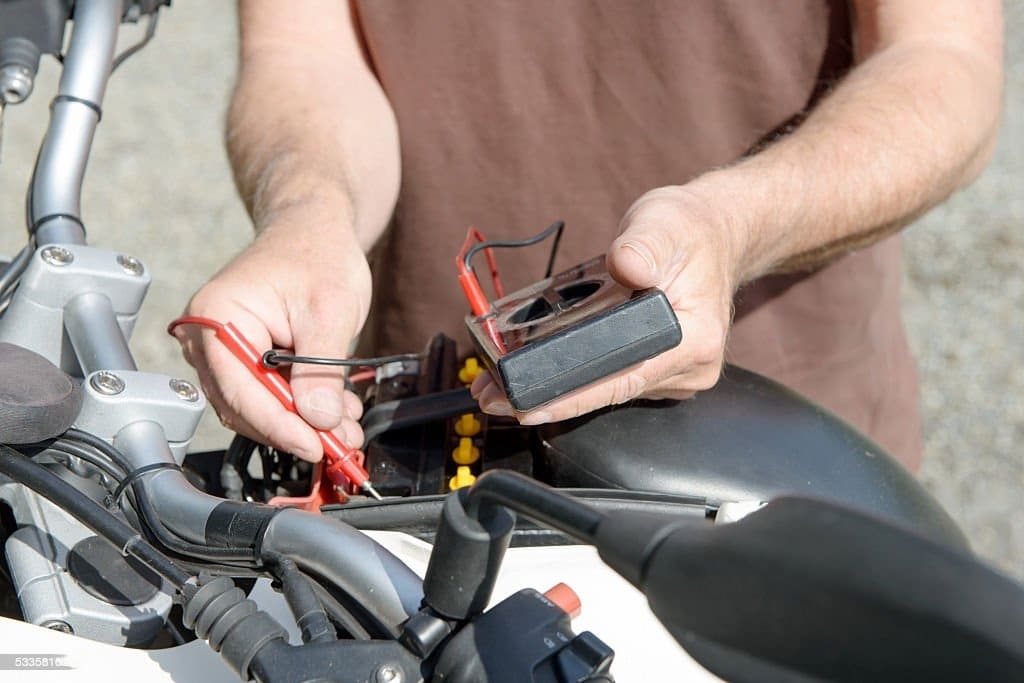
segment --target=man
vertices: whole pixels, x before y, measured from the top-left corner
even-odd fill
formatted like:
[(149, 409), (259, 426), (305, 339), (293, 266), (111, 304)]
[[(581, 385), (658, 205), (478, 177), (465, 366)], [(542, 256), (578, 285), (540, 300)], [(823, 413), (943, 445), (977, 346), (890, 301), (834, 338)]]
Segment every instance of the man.
[[(567, 220), (563, 268), (606, 250), (609, 270), (630, 287), (658, 286), (666, 292), (681, 323), (683, 342), (662, 356), (517, 418), (526, 425), (558, 420), (637, 397), (685, 398), (716, 383), (725, 358), (790, 384), (861, 428), (915, 470), (921, 460), (915, 372), (899, 318), (899, 243), (891, 234), (980, 173), (994, 143), (1001, 95), (1001, 12), (999, 0), (828, 0), (624, 2), (374, 2), (241, 0), (241, 74), (229, 114), (228, 145), (237, 184), (257, 227), (257, 240), (195, 295), (187, 312), (233, 322), (258, 348), (288, 347), (300, 354), (338, 356), (365, 326), (374, 289), (374, 309), (361, 341), (378, 352), (415, 350), (436, 330), (458, 335), (465, 309), (450, 264), (468, 224), (478, 225), (491, 239), (523, 237), (559, 217)], [(315, 461), (322, 453), (312, 429), (286, 412), (208, 334), (183, 328), (178, 335), (221, 419), (231, 428)], [(297, 365), (291, 374), (298, 407), (304, 419), (354, 445), (361, 441), (358, 400), (342, 391), (341, 374)], [(517, 287), (540, 277), (543, 254), (522, 250), (500, 254)], [(497, 387), (483, 378), (473, 388), (486, 413), (513, 414)], [(365, 255), (373, 249), (373, 277)]]

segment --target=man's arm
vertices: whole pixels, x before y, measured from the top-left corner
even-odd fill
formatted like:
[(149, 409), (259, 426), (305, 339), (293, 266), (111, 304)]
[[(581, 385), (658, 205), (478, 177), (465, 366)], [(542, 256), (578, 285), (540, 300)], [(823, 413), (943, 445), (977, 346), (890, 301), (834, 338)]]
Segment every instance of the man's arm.
[[(1002, 28), (1000, 0), (854, 0), (856, 65), (795, 131), (754, 155), (726, 168), (712, 171), (683, 186), (659, 188), (641, 197), (622, 218), (622, 233), (608, 251), (609, 268), (618, 280), (635, 288), (658, 286), (666, 292), (685, 331), (678, 348), (592, 387), (520, 417), (527, 424), (563, 419), (639, 396), (681, 398), (714, 385), (721, 372), (734, 292), (743, 283), (767, 273), (810, 269), (892, 233), (975, 177), (988, 159), (996, 138), (1002, 89)], [(473, 390), (488, 413), (513, 414), (497, 387), (481, 378)]]
[(348, 238), (351, 229), (365, 252), (386, 226), (397, 196), (400, 172), (397, 128), (392, 110), (366, 59), (348, 3), (335, 0), (305, 0), (299, 3), (282, 3), (275, 0), (240, 0), (239, 11), (241, 41), (239, 78), (228, 117), (228, 150), (238, 189), (260, 232), (273, 224), (276, 214), (306, 203), (329, 203), (339, 216), (329, 225), (315, 229), (322, 236), (325, 228)]
[[(967, 3), (955, 0), (854, 0), (856, 66), (835, 91), (820, 103), (796, 132), (724, 173), (711, 174), (702, 180), (716, 197), (731, 195), (743, 199), (735, 211), (743, 244), (740, 280), (749, 280), (765, 273), (813, 267), (893, 233), (979, 175), (991, 153), (997, 133), (1002, 93), (1002, 8), (998, 0), (983, 0)], [(739, 191), (745, 185), (758, 191)]]
[[(364, 322), (370, 303), (371, 278), (364, 253), (384, 230), (396, 200), (400, 173), (397, 129), (394, 115), (363, 53), (348, 3), (337, 0), (306, 0), (290, 3), (273, 0), (240, 0), (241, 49), (239, 78), (228, 118), (228, 147), (238, 189), (255, 221), (257, 240), (194, 295), (185, 313), (233, 323), (258, 348), (293, 348), (299, 355), (342, 356)], [(311, 460), (318, 460), (323, 450), (313, 429), (286, 410), (207, 332), (181, 326), (177, 334), (221, 420), (228, 427)], [(355, 397), (344, 392), (341, 370), (299, 365), (292, 368), (291, 383), (300, 415), (319, 429), (332, 429), (347, 443), (358, 446), (363, 439), (357, 421), (362, 407)]]

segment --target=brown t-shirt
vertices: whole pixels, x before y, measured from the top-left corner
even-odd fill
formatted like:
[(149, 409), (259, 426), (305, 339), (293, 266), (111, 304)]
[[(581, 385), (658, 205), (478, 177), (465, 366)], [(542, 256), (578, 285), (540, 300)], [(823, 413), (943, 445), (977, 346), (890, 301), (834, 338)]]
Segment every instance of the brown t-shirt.
[[(354, 11), (369, 58), (396, 113), (400, 132), (403, 177), (392, 227), (374, 253), (375, 301), (363, 342), (379, 353), (420, 348), (432, 334), (443, 330), (469, 349), (463, 321), (467, 308), (455, 277), (454, 260), (468, 225), (478, 226), (490, 240), (530, 236), (558, 218), (567, 222), (556, 271), (604, 252), (617, 234), (620, 217), (637, 197), (655, 187), (684, 183), (710, 168), (730, 163), (787, 126), (848, 69), (851, 62), (850, 18), (845, 0), (646, 0), (642, 2), (562, 0), (492, 0), (488, 2), (361, 0)], [(840, 414), (915, 468), (920, 458), (916, 373), (900, 323), (900, 245), (893, 238), (808, 275), (767, 278), (744, 287), (737, 296), (737, 314), (728, 345), (728, 360), (781, 381)], [(499, 265), (509, 291), (542, 277), (547, 247), (499, 252)]]

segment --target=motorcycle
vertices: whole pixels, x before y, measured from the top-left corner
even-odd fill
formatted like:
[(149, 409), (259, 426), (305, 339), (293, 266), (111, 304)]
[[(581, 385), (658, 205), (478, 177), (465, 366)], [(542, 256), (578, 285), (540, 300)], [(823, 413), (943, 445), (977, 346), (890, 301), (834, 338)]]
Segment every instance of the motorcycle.
[[(636, 402), (540, 429), (481, 414), (465, 386), (482, 367), (440, 334), (420, 353), (376, 364), (349, 377), (364, 402), (365, 451), (315, 466), (238, 436), (224, 451), (192, 452), (189, 447), (206, 401), (191, 381), (137, 369), (127, 343), (151, 278), (143, 260), (87, 243), (79, 203), (81, 184), (110, 71), (128, 54), (114, 55), (119, 28), (123, 21), (155, 20), (164, 0), (16, 0), (0, 4), (0, 93), (7, 106), (28, 98), (41, 54), (62, 55), (63, 73), (27, 196), (28, 244), (0, 273), (0, 599), (1, 666), (20, 680), (91, 680), (110, 673), (140, 681), (599, 681), (1019, 679), (1024, 673), (1024, 589), (974, 558), (954, 520), (888, 454), (830, 414), (762, 376), (729, 366), (716, 388), (684, 402)], [(208, 321), (274, 389), (274, 362), (231, 334), (230, 321)]]

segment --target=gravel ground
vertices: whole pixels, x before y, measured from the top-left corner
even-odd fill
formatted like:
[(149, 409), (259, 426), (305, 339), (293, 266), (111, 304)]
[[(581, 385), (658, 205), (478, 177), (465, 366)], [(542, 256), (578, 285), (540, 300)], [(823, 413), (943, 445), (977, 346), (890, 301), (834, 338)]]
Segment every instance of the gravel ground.
[[(922, 479), (962, 524), (978, 552), (1009, 572), (1024, 578), (1024, 463), (1020, 445), (1024, 440), (1024, 247), (1024, 196), (1021, 192), (1024, 108), (1024, 0), (1007, 2), (1008, 44), (1006, 111), (1001, 139), (993, 164), (977, 183), (919, 221), (907, 234), (906, 314), (911, 339), (920, 359), (928, 448)], [(233, 75), (236, 46), (233, 2), (181, 2), (163, 16), (154, 43), (123, 66), (110, 85), (82, 202), (92, 242), (142, 256), (155, 278), (132, 343), (141, 367), (192, 376), (163, 328), (184, 304), (190, 294), (250, 238), (249, 224), (234, 194), (221, 143), (223, 116)], [(0, 252), (12, 253), (21, 247), (23, 192), (59, 73), (51, 59), (44, 64), (32, 100), (6, 113), (0, 179)], [(196, 442), (200, 448), (224, 446), (226, 435), (212, 416), (207, 416)], [(140, 33), (137, 27), (122, 37), (127, 44)]]
[(911, 343), (918, 355), (923, 384), (926, 450), (922, 479), (963, 526), (977, 551), (1017, 577), (1024, 577), (1024, 396), (1024, 191), (1024, 158), (1024, 1), (1006, 2), (1007, 33), (1005, 110), (1000, 140), (992, 164), (976, 183), (920, 220), (907, 231), (907, 283), (904, 305)]

